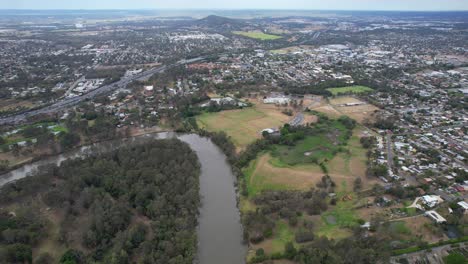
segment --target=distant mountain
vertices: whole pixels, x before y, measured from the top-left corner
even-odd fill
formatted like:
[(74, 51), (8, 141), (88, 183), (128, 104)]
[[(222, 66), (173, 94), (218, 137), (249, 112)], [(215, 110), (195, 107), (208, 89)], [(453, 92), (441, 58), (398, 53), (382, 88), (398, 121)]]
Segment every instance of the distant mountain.
[(245, 24), (243, 21), (220, 16), (212, 15), (211, 15), (201, 19), (197, 20), (196, 23), (198, 26), (202, 26), (206, 27), (215, 28), (219, 27), (224, 28), (235, 28), (244, 26)]

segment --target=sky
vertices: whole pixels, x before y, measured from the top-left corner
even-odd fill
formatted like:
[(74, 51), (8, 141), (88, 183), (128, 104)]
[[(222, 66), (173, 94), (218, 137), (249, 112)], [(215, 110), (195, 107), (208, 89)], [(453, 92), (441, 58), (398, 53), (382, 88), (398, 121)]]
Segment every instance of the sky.
[(0, 0), (0, 9), (296, 9), (303, 10), (307, 9), (314, 10), (391, 10), (412, 11), (416, 10), (425, 11), (462, 10), (468, 10), (468, 0)]

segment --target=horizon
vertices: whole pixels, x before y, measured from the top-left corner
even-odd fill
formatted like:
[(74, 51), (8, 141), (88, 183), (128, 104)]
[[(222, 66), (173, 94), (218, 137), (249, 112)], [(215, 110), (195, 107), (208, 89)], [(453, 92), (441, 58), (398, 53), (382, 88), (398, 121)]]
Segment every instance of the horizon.
[(28, 0), (20, 0), (13, 2), (8, 2), (0, 3), (0, 10), (270, 10), (279, 11), (283, 10), (292, 11), (383, 11), (415, 12), (413, 11), (428, 12), (457, 11), (468, 11), (468, 1), (458, 0), (447, 0), (443, 2), (436, 0), (357, 0), (330, 0), (325, 3), (314, 0), (300, 0), (278, 1), (258, 0), (254, 1), (244, 0), (239, 0), (234, 3), (229, 3), (219, 2), (215, 0), (202, 0), (194, 2), (189, 0), (174, 0), (168, 3), (157, 0), (102, 0), (98, 1), (88, 0), (83, 0), (79, 2), (69, 2), (53, 0), (42, 0), (38, 1)]
[(466, 9), (448, 9), (434, 10), (428, 9), (412, 10), (396, 9), (392, 10), (388, 9), (304, 9), (290, 8), (292, 9), (284, 8), (274, 8), (270, 9), (260, 8), (0, 8), (0, 11), (290, 11), (307, 12), (311, 11), (324, 12), (403, 12), (407, 13), (414, 12), (430, 12), (434, 13), (441, 12), (468, 12), (468, 8)]

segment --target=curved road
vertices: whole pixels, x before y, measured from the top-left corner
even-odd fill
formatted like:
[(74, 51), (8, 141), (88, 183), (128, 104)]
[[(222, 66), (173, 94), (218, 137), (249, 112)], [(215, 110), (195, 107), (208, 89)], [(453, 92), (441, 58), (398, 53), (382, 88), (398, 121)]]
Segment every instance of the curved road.
[(0, 118), (0, 125), (17, 124), (26, 121), (27, 118), (42, 114), (48, 114), (56, 112), (67, 108), (76, 105), (85, 100), (89, 100), (97, 96), (102, 94), (111, 92), (121, 88), (125, 88), (128, 84), (136, 80), (145, 80), (149, 78), (154, 74), (162, 72), (167, 69), (171, 67), (187, 64), (199, 61), (205, 59), (202, 57), (192, 59), (179, 61), (171, 65), (165, 66), (157, 67), (129, 77), (121, 79), (121, 80), (111, 84), (100, 87), (84, 95), (78, 96), (71, 98), (66, 98), (54, 103), (51, 105), (43, 107), (39, 109), (29, 111), (15, 114)]

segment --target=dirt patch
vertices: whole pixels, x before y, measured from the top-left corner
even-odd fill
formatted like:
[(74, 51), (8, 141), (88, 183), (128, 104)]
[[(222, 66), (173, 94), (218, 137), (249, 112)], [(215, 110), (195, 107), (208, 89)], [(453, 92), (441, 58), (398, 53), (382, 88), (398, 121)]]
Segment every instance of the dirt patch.
[(356, 103), (360, 104), (365, 103), (360, 100), (356, 98), (347, 96), (343, 96), (345, 97), (339, 97), (330, 99), (329, 101), (331, 105), (335, 106), (337, 105), (348, 104), (352, 103), (350, 104)]
[(342, 114), (331, 106), (332, 105), (322, 105), (311, 109), (322, 113), (323, 113), (329, 116), (330, 117), (335, 118), (341, 116)]
[(310, 115), (306, 114), (305, 116), (304, 114), (304, 119), (303, 124), (313, 124), (317, 122), (318, 122), (318, 117), (313, 115)]
[(367, 119), (371, 121), (375, 112), (378, 108), (374, 106), (369, 104), (364, 104), (366, 105), (349, 106), (345, 107), (337, 107), (336, 106), (337, 110), (353, 119), (355, 119), (357, 122), (362, 123)]
[[(373, 116), (375, 112), (380, 109), (373, 105), (372, 105), (353, 97), (340, 97), (334, 98), (329, 100), (331, 106), (338, 112), (342, 115), (346, 115), (360, 123), (363, 123), (366, 119), (372, 121)], [(349, 103), (351, 105), (345, 105)]]

